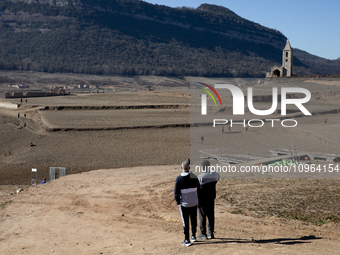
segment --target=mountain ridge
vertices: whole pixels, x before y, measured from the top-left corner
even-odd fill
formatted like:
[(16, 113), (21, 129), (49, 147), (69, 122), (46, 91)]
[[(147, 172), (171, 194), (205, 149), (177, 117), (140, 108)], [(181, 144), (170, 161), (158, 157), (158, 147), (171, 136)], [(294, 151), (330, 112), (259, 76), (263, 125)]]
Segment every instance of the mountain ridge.
[[(264, 76), (271, 66), (281, 64), (282, 51), (287, 38), (280, 32), (242, 18), (227, 8), (220, 6), (204, 4), (195, 9), (186, 7), (174, 8), (133, 0), (100, 0), (95, 2), (88, 0), (0, 0), (0, 69), (33, 70), (51, 72), (67, 72), (118, 75), (168, 75), (181, 76), (185, 75), (202, 76)], [(294, 71), (303, 74), (308, 74), (314, 71), (308, 65), (294, 57)], [(313, 61), (313, 66), (318, 67)]]

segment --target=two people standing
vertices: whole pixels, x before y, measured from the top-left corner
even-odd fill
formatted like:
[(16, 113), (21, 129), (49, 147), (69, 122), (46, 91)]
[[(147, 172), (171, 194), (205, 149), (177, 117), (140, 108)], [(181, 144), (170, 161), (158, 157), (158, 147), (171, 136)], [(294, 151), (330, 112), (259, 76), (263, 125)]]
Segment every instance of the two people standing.
[[(215, 172), (210, 172), (209, 170), (210, 163), (206, 160), (202, 162), (202, 165), (204, 173), (200, 174), (198, 177), (190, 171), (190, 160), (182, 162), (181, 167), (183, 171), (181, 175), (177, 177), (174, 191), (175, 199), (180, 211), (183, 224), (185, 239), (182, 243), (183, 246), (189, 246), (198, 239), (204, 240), (205, 239), (214, 239), (214, 201), (216, 197), (216, 184), (219, 179), (219, 174)], [(197, 219), (197, 207), (199, 211), (200, 227), (201, 234), (196, 237)], [(189, 241), (189, 232), (190, 228), (189, 223), (190, 218), (192, 235)], [(207, 235), (206, 220), (208, 219), (208, 233)]]

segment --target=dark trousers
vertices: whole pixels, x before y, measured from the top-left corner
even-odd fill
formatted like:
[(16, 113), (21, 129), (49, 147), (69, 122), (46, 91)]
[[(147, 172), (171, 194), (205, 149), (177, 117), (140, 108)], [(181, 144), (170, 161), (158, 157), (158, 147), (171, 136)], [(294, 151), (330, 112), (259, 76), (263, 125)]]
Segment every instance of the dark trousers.
[(208, 219), (208, 229), (210, 234), (213, 234), (214, 232), (214, 227), (215, 223), (214, 216), (214, 200), (212, 200), (208, 201), (200, 202), (198, 206), (199, 215), (200, 223), (200, 230), (202, 234), (206, 235), (207, 233), (206, 223), (206, 219)]
[(192, 236), (196, 236), (197, 220), (197, 206), (190, 207), (186, 207), (180, 206), (180, 211), (183, 224), (185, 239), (185, 240), (189, 240), (189, 228), (190, 230), (189, 220), (189, 218), (191, 222), (191, 226)]

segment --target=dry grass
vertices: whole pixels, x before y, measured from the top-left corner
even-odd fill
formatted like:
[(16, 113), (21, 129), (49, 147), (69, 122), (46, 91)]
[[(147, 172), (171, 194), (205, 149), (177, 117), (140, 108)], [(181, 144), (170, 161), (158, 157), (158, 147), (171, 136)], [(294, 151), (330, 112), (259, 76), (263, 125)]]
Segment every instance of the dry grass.
[(338, 207), (340, 200), (340, 187), (339, 189), (340, 180), (332, 179), (222, 179), (218, 192), (219, 196), (218, 201), (221, 203), (227, 203), (232, 205), (232, 212), (248, 215), (250, 214), (258, 217), (271, 216), (301, 220), (313, 224), (320, 225), (331, 222), (339, 222), (340, 218), (340, 214)]

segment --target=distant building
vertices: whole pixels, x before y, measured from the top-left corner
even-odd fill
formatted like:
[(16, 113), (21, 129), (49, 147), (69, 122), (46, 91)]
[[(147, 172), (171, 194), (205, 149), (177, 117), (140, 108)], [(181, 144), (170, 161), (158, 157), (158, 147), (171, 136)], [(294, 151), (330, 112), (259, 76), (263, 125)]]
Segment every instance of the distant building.
[(59, 94), (66, 94), (65, 88), (60, 86), (58, 87), (59, 86), (52, 88), (50, 88), (50, 93)]
[(19, 91), (13, 92), (6, 92), (0, 97), (9, 98), (19, 98), (38, 97), (43, 97), (58, 96), (67, 95), (64, 87), (58, 86), (60, 87), (55, 87), (50, 89), (50, 92), (42, 91), (36, 91), (18, 92)]
[(18, 84), (10, 84), (9, 87), (13, 88), (17, 88), (21, 89), (25, 88), (29, 88), (29, 86), (25, 84), (20, 83)]
[(290, 77), (292, 76), (293, 58), (293, 51), (289, 42), (289, 40), (287, 40), (287, 42), (283, 50), (282, 65), (283, 66), (279, 67), (275, 66), (271, 67), (271, 72), (267, 72), (266, 75), (266, 77), (272, 78), (273, 77)]

